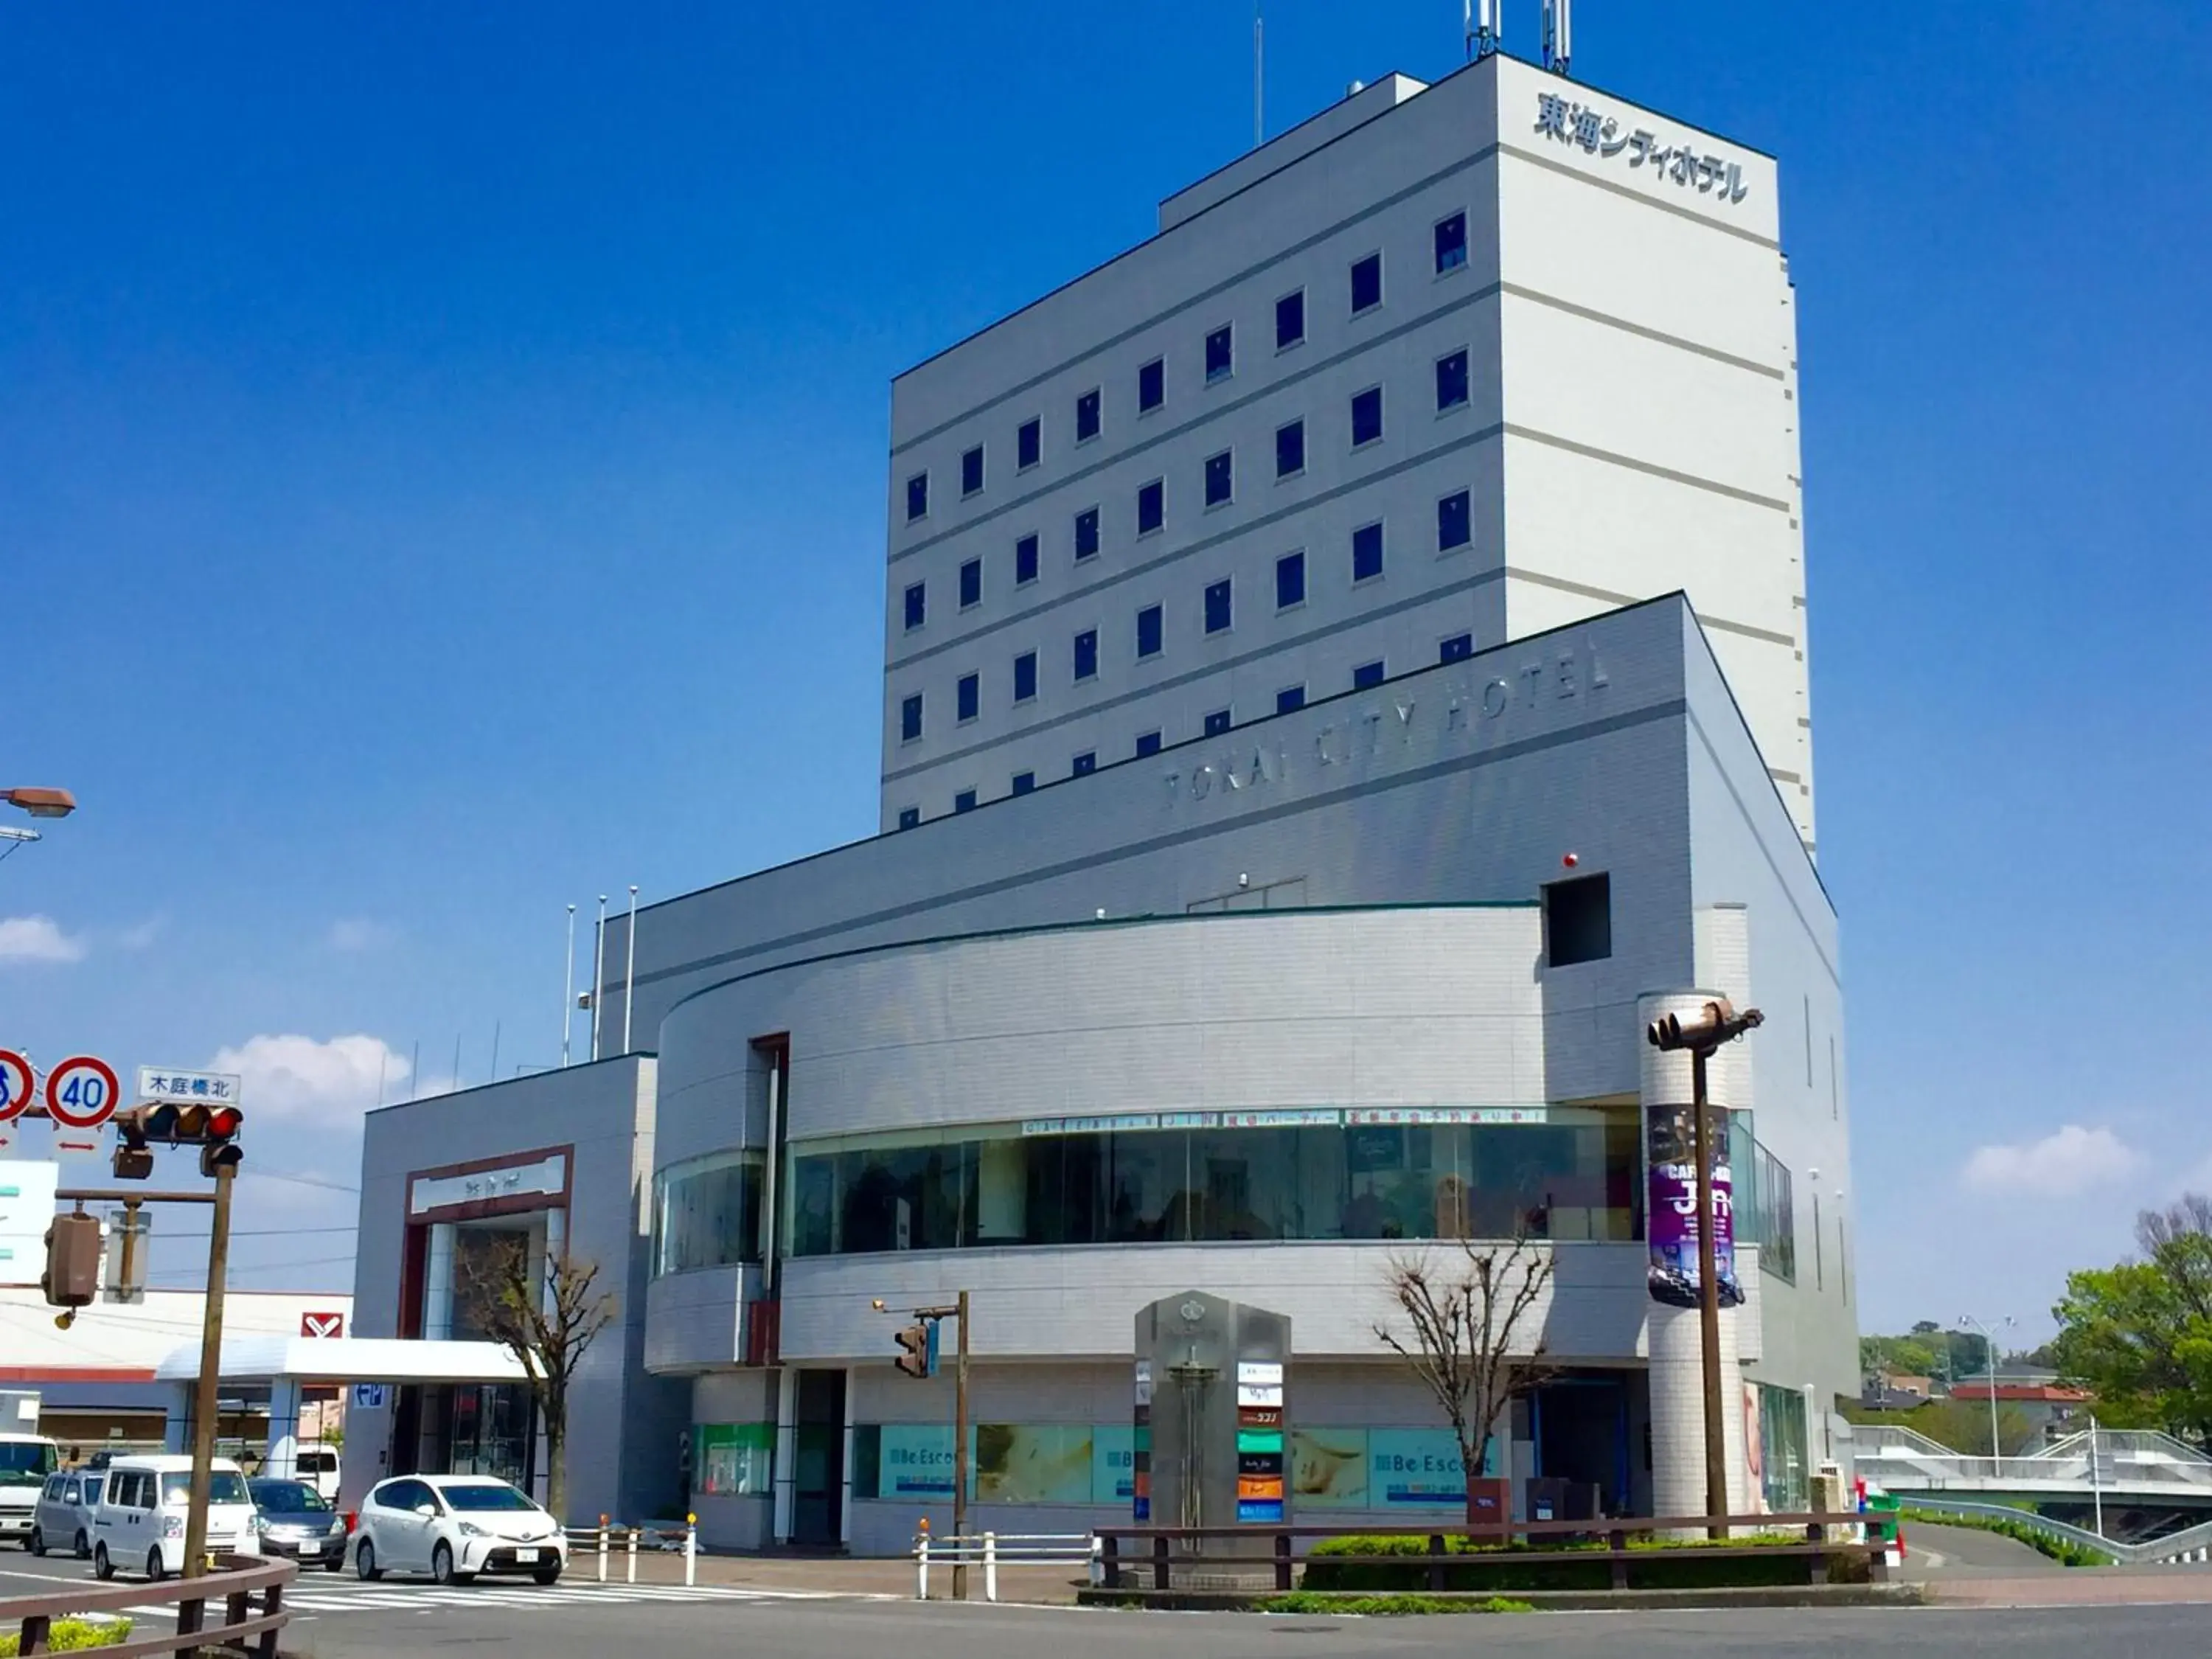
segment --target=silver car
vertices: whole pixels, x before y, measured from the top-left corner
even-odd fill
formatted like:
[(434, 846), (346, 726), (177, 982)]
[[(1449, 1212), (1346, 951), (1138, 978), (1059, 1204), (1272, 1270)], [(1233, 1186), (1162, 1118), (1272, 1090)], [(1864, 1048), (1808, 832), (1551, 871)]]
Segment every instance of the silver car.
[(27, 1541), (32, 1553), (43, 1556), (50, 1551), (70, 1550), (80, 1559), (89, 1559), (92, 1553), (94, 1514), (100, 1503), (105, 1479), (103, 1471), (58, 1472), (49, 1477), (35, 1505), (33, 1528)]

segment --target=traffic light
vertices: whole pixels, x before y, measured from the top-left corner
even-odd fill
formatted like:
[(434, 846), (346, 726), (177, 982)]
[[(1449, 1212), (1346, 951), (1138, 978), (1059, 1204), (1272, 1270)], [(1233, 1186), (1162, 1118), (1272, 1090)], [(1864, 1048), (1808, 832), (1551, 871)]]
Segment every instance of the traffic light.
[(152, 1173), (153, 1162), (149, 1143), (199, 1146), (201, 1173), (212, 1177), (220, 1167), (234, 1167), (242, 1160), (242, 1150), (234, 1142), (242, 1125), (242, 1111), (234, 1104), (163, 1102), (142, 1105), (118, 1114), (115, 1118), (119, 1143), (114, 1155), (113, 1171), (118, 1179), (145, 1179)]
[(918, 1378), (927, 1378), (932, 1372), (933, 1328), (929, 1323), (919, 1322), (900, 1329), (896, 1334), (895, 1340), (900, 1351), (895, 1360), (896, 1366), (902, 1373)]
[(40, 1281), (46, 1302), (52, 1306), (75, 1309), (91, 1304), (99, 1294), (101, 1238), (100, 1224), (96, 1218), (81, 1212), (56, 1217), (45, 1238), (48, 1261)]

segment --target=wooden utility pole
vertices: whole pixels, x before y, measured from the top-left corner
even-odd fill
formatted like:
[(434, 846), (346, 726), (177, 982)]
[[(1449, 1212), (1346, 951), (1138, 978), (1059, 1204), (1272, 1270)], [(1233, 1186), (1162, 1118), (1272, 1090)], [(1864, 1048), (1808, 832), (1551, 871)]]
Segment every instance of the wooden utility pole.
[(193, 1578), (205, 1574), (208, 1518), (218, 1404), (218, 1386), (232, 1195), (235, 1170), (231, 1162), (222, 1162), (216, 1166), (207, 1288), (204, 1316), (200, 1367), (195, 1391), (193, 1450), (183, 1576)]

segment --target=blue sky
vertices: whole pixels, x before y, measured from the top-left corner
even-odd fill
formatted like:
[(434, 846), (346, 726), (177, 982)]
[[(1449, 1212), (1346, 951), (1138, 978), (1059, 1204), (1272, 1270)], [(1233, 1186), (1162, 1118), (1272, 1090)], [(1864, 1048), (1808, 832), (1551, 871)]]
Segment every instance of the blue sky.
[[(656, 898), (867, 833), (874, 823), (886, 405), (891, 374), (1149, 234), (1155, 202), (1249, 143), (1251, 12), (1246, 5), (598, 6), (11, 7), (0, 36), (0, 586), (11, 636), (0, 781), (70, 786), (84, 810), (0, 867), (0, 1042), (173, 1065), (239, 1053), (258, 1073), (252, 1165), (345, 1188), (377, 1067), (482, 1081), (498, 1027), (501, 1069), (557, 1057), (562, 905), (637, 884)], [(2118, 1255), (2135, 1207), (2212, 1180), (2200, 1047), (2208, 1011), (2205, 721), (2209, 196), (2197, 118), (2212, 98), (2212, 10), (2194, 4), (1821, 7), (1583, 0), (1576, 69), (1602, 87), (1778, 154), (1801, 323), (1820, 842), (1845, 928), (1856, 1150), (1849, 1192), (1867, 1328), (1972, 1312), (2042, 1325), (2065, 1268)], [(1271, 130), (1391, 68), (1431, 78), (1460, 61), (1456, 4), (1267, 5)], [(242, 1282), (264, 1287), (348, 1285), (351, 1197), (326, 1186), (258, 1179), (245, 1188)], [(1534, 47), (1537, 0), (1509, 0), (1509, 46)]]

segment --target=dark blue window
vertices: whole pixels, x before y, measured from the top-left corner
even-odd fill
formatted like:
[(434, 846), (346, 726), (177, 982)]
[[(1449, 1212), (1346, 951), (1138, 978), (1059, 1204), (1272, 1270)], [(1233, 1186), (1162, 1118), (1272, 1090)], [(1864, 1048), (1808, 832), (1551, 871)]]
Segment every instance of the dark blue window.
[(1164, 399), (1164, 360), (1157, 358), (1139, 367), (1139, 412), (1147, 412), (1161, 406)]
[(918, 582), (908, 586), (904, 591), (903, 602), (904, 629), (912, 630), (923, 625), (926, 616), (926, 584)]
[(921, 738), (923, 721), (923, 694), (916, 693), (907, 696), (902, 702), (901, 712), (901, 741), (914, 741)]
[(980, 711), (980, 676), (975, 672), (960, 677), (957, 684), (957, 720), (963, 722), (976, 719)]
[(1204, 351), (1205, 377), (1207, 383), (1211, 384), (1229, 377), (1233, 372), (1233, 329), (1231, 325), (1223, 325), (1206, 336)]
[(1039, 559), (1039, 538), (1033, 533), (1018, 538), (1015, 550), (1015, 579), (1018, 586), (1033, 581), (1037, 579)]
[(1097, 759), (1095, 751), (1084, 751), (1073, 757), (1071, 770), (1073, 775), (1079, 776), (1092, 773), (1096, 769)]
[(1467, 351), (1462, 349), (1437, 359), (1435, 366), (1437, 406), (1439, 412), (1466, 404), (1469, 398), (1469, 362)]
[(1470, 658), (1474, 652), (1472, 634), (1463, 633), (1441, 641), (1439, 647), (1439, 663), (1449, 663)]
[(980, 558), (964, 562), (960, 568), (958, 578), (959, 604), (963, 609), (979, 605), (982, 596), (982, 563)]
[(1155, 480), (1139, 486), (1137, 501), (1137, 532), (1140, 536), (1161, 530), (1164, 523), (1164, 481)]
[(1441, 553), (1471, 543), (1471, 517), (1469, 492), (1461, 491), (1439, 500), (1437, 510), (1437, 545)]
[(1224, 451), (1206, 459), (1204, 465), (1204, 504), (1209, 507), (1230, 501), (1233, 496), (1233, 452)]
[(1079, 512), (1074, 518), (1074, 556), (1079, 561), (1096, 556), (1100, 550), (1099, 514), (1096, 507)]
[(1012, 793), (1017, 796), (1023, 795), (1033, 791), (1036, 786), (1034, 771), (1024, 771), (1013, 775), (1012, 781)]
[(1376, 252), (1357, 261), (1350, 267), (1351, 310), (1357, 314), (1380, 305), (1382, 298), (1382, 261), (1381, 252)]
[(1434, 228), (1435, 270), (1440, 274), (1465, 265), (1468, 258), (1467, 222), (1462, 212), (1437, 222)]
[(984, 448), (979, 445), (963, 453), (962, 459), (962, 487), (963, 496), (975, 495), (984, 488)]
[(1163, 650), (1164, 617), (1163, 608), (1156, 605), (1139, 610), (1136, 620), (1136, 646), (1138, 657), (1141, 659), (1158, 654)]
[(928, 474), (925, 471), (911, 476), (907, 483), (907, 519), (910, 522), (925, 516), (928, 509)]
[(1355, 691), (1369, 689), (1382, 684), (1385, 677), (1385, 664), (1382, 659), (1355, 666), (1352, 674), (1352, 685)]
[(1279, 610), (1302, 604), (1305, 597), (1305, 568), (1304, 553), (1297, 550), (1278, 558), (1275, 575), (1277, 602)]
[(1232, 623), (1232, 585), (1231, 578), (1207, 586), (1204, 597), (1205, 629), (1208, 635), (1229, 629)]
[(1276, 303), (1275, 318), (1277, 347), (1280, 349), (1302, 342), (1305, 337), (1304, 292), (1301, 289), (1280, 297)]
[(1101, 394), (1099, 389), (1094, 388), (1079, 396), (1076, 403), (1075, 414), (1076, 440), (1079, 443), (1097, 437), (1101, 428)]
[(1378, 386), (1353, 394), (1351, 404), (1352, 442), (1355, 447), (1379, 440), (1383, 434), (1383, 390)]
[(956, 812), (965, 812), (974, 810), (977, 803), (977, 792), (971, 788), (956, 793), (954, 805)]
[(1035, 651), (1018, 654), (1013, 662), (1013, 698), (1016, 702), (1024, 702), (1036, 697), (1037, 688), (1037, 658)]
[(1355, 583), (1382, 575), (1383, 568), (1384, 541), (1382, 524), (1379, 521), (1356, 528), (1352, 535), (1352, 580)]
[(1162, 734), (1158, 729), (1138, 735), (1134, 752), (1137, 757), (1144, 757), (1158, 753), (1162, 746)]
[(1286, 423), (1277, 429), (1275, 441), (1277, 477), (1282, 478), (1303, 471), (1305, 463), (1305, 436), (1303, 419)]
[(921, 819), (919, 807), (907, 807), (901, 810), (898, 816), (897, 826), (900, 830), (906, 830), (918, 826)]
[(1025, 469), (1036, 465), (1041, 459), (1041, 418), (1033, 417), (1019, 425), (1017, 436), (1017, 469)]
[(1094, 678), (1097, 672), (1098, 655), (1097, 629), (1089, 629), (1078, 634), (1073, 641), (1073, 678), (1078, 683)]
[(1211, 737), (1226, 732), (1231, 726), (1231, 711), (1226, 708), (1207, 714), (1203, 719), (1203, 732), (1205, 736)]
[(1279, 690), (1276, 701), (1276, 712), (1279, 714), (1293, 712), (1304, 707), (1305, 700), (1305, 692), (1303, 685), (1296, 685)]

